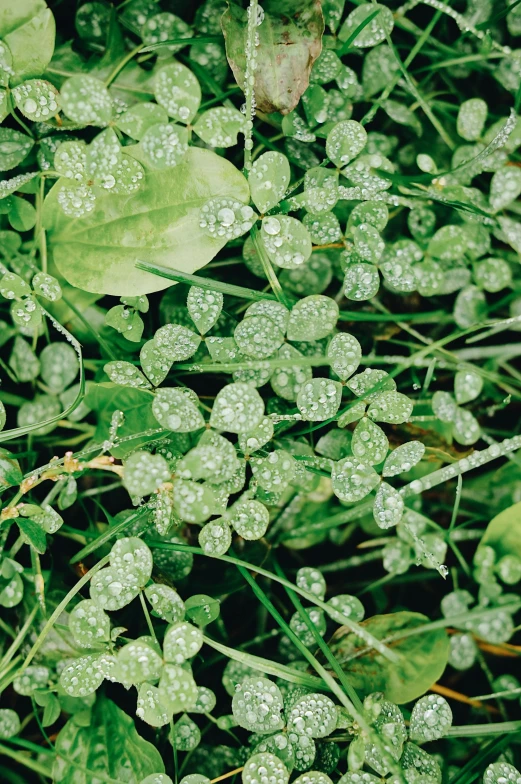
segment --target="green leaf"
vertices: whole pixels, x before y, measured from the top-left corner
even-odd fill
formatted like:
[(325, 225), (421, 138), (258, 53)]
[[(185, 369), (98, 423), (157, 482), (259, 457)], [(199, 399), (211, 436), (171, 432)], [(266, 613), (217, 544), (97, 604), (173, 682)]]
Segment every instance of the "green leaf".
[[(386, 35), (390, 35), (394, 26), (394, 21), (392, 12), (387, 7), (376, 3), (372, 4), (368, 3), (359, 6), (351, 12), (343, 24), (339, 32), (338, 36), (341, 41), (347, 42), (363, 24), (363, 27), (352, 41), (352, 46), (359, 48), (372, 47), (386, 40)], [(372, 19), (369, 23), (364, 24), (368, 17)]]
[(228, 385), (219, 392), (214, 402), (210, 419), (210, 424), (216, 429), (228, 432), (238, 433), (247, 433), (259, 425), (264, 415), (264, 403), (257, 390), (248, 384), (239, 382)]
[(113, 110), (112, 100), (103, 82), (92, 76), (83, 74), (72, 77), (65, 82), (61, 89), (62, 104), (64, 113), (73, 121), (82, 125), (91, 125), (105, 126), (110, 122)]
[(282, 200), (289, 185), (290, 177), (290, 169), (289, 162), (286, 156), (278, 152), (269, 151), (259, 156), (254, 162), (249, 174), (249, 182), (252, 201), (261, 213), (265, 213), (274, 207)]
[(334, 299), (321, 295), (312, 295), (301, 300), (292, 308), (288, 325), (287, 336), (289, 340), (302, 341), (308, 342), (324, 338), (332, 332), (336, 325), (339, 313), (338, 306)]
[(49, 120), (60, 111), (60, 103), (59, 94), (55, 87), (49, 82), (39, 79), (35, 79), (26, 81), (13, 89), (12, 94), (17, 107), (25, 117), (35, 122)]
[(155, 96), (157, 101), (167, 112), (170, 117), (179, 122), (188, 124), (193, 118), (198, 110), (201, 98), (201, 91), (198, 80), (187, 67), (179, 63), (171, 63), (157, 71), (155, 78)]
[(513, 555), (521, 559), (521, 501), (505, 509), (493, 518), (489, 523), (481, 541), (481, 545), (492, 547), (496, 553), (497, 557), (501, 558), (508, 555)]
[[(199, 210), (210, 197), (232, 195), (245, 204), (250, 200), (247, 182), (241, 173), (229, 162), (207, 150), (191, 147), (184, 160), (176, 168), (175, 178), (167, 171), (150, 171), (146, 173), (144, 186), (131, 197), (106, 193), (98, 197), (94, 210), (80, 220), (72, 221), (64, 215), (57, 200), (60, 180), (52, 189), (45, 201), (44, 218), (55, 263), (63, 276), (75, 286), (89, 291), (133, 296), (163, 289), (170, 284), (159, 277), (137, 270), (134, 265), (137, 258), (187, 272), (191, 272), (207, 264), (225, 244), (225, 238), (207, 236), (199, 225)], [(154, 225), (153, 235), (149, 237), (151, 221)]]
[(116, 457), (123, 458), (148, 440), (150, 436), (139, 437), (138, 434), (148, 430), (157, 430), (158, 424), (152, 412), (153, 395), (145, 390), (128, 387), (121, 387), (113, 383), (106, 382), (98, 384), (90, 383), (84, 402), (92, 410), (97, 412), (97, 425), (93, 440), (97, 443), (102, 443), (109, 439), (112, 417), (115, 412), (124, 411), (124, 421), (118, 429), (118, 436), (122, 438), (132, 436), (132, 440), (110, 449), (111, 453)]
[(326, 151), (330, 160), (338, 166), (345, 166), (363, 150), (367, 141), (367, 134), (363, 126), (359, 123), (353, 120), (346, 120), (335, 125), (328, 135), (326, 141)]
[(53, 393), (58, 394), (64, 391), (75, 379), (79, 371), (79, 363), (77, 354), (70, 344), (63, 342), (49, 343), (42, 351), (40, 355), (41, 375), (43, 381)]
[[(53, 781), (57, 784), (91, 784), (93, 774), (84, 771), (98, 772), (104, 776), (117, 780), (124, 784), (139, 784), (143, 778), (152, 774), (164, 771), (164, 765), (161, 757), (154, 745), (143, 739), (137, 732), (133, 720), (111, 700), (99, 695), (92, 711), (90, 724), (85, 727), (79, 726), (73, 716), (58, 735), (56, 743), (57, 756), (53, 769)], [(74, 766), (75, 761), (83, 770)]]
[(42, 75), (53, 56), (55, 37), (55, 23), (53, 15), (44, 0), (22, 0), (14, 6), (11, 0), (0, 0), (0, 37), (9, 48), (12, 58), (12, 65), (14, 72), (11, 78), (11, 85), (15, 85), (26, 79)]
[(380, 640), (392, 638), (392, 650), (401, 656), (398, 662), (391, 662), (373, 650), (367, 650), (367, 643), (355, 634), (341, 627), (334, 635), (329, 645), (356, 690), (365, 695), (378, 691), (382, 691), (387, 699), (398, 704), (403, 704), (422, 696), (443, 674), (448, 660), (449, 650), (449, 638), (444, 628), (422, 632), (421, 627), (430, 620), (420, 613), (400, 611), (391, 614), (374, 616), (362, 622), (361, 626)]
[(139, 497), (152, 494), (162, 483), (170, 480), (171, 474), (167, 461), (160, 454), (154, 455), (144, 450), (140, 450), (132, 453), (126, 460), (124, 468), (124, 483), (127, 490), (132, 496)]
[(42, 554), (46, 551), (47, 543), (46, 534), (42, 527), (32, 520), (30, 519), (24, 519), (20, 517), (17, 521), (23, 539), (35, 549), (38, 553)]
[(277, 685), (266, 678), (258, 676), (244, 680), (237, 689), (233, 697), (232, 706), (233, 715), (239, 725), (250, 731), (263, 734), (272, 732), (283, 728), (284, 722), (280, 714), (283, 708), (283, 697)]
[(17, 713), (13, 710), (8, 708), (0, 709), (0, 739), (7, 739), (17, 735), (20, 730), (20, 720)]
[(309, 258), (312, 251), (311, 240), (308, 230), (299, 220), (289, 216), (269, 216), (262, 221), (261, 236), (264, 247), (268, 256), (273, 263), (285, 269), (295, 269), (304, 264)]
[[(274, 14), (266, 9), (263, 21), (258, 27), (259, 43), (256, 49), (256, 65), (254, 91), (257, 107), (267, 113), (278, 111), (285, 115), (294, 109), (308, 85), (311, 67), (321, 51), (321, 39), (324, 28), (324, 23), (320, 4), (312, 0), (307, 1), (286, 14), (278, 5)], [(225, 40), (227, 58), (238, 84), (243, 88), (246, 69), (247, 12), (232, 3), (221, 19)]]
[(224, 301), (223, 294), (219, 292), (205, 289), (195, 286), (191, 286), (188, 293), (187, 300), (187, 308), (190, 315), (200, 333), (204, 334), (210, 330), (216, 323), (222, 310)]
[(452, 711), (449, 704), (441, 695), (435, 694), (430, 694), (423, 697), (415, 704), (411, 714), (409, 730), (409, 737), (413, 740), (420, 743), (436, 740), (447, 735), (452, 723)]
[(205, 423), (200, 411), (186, 392), (192, 390), (186, 390), (182, 388), (161, 388), (156, 393), (152, 407), (153, 413), (160, 425), (166, 429), (176, 432), (191, 432), (200, 429)]
[(242, 113), (231, 107), (216, 107), (202, 113), (195, 123), (194, 128), (195, 133), (207, 144), (212, 147), (227, 147), (234, 146), (238, 141), (238, 133), (245, 133), (245, 128), (246, 118)]
[(148, 129), (155, 125), (168, 123), (168, 115), (164, 108), (155, 103), (147, 102), (135, 104), (122, 114), (116, 121), (116, 126), (127, 135), (137, 140), (141, 140)]
[[(0, 128), (0, 171), (7, 171), (14, 168), (25, 159), (31, 150), (34, 144), (33, 140), (25, 134), (19, 131), (8, 128)], [(13, 188), (14, 191), (19, 188)]]

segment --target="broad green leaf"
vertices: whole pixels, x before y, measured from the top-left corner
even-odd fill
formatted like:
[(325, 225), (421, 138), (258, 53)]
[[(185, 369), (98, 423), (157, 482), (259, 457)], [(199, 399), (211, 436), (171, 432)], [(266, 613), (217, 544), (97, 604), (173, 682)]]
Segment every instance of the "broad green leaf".
[(53, 54), (55, 38), (55, 23), (53, 15), (44, 0), (24, 0), (14, 5), (10, 0), (0, 0), (0, 37), (8, 47), (12, 58), (12, 67), (14, 72), (11, 76), (11, 86), (18, 84), (25, 79), (40, 76), (45, 70), (50, 61)]
[[(59, 733), (56, 743), (57, 756), (53, 768), (53, 781), (57, 784), (90, 784), (93, 777), (91, 773), (82, 771), (92, 771), (126, 784), (139, 784), (145, 776), (164, 771), (164, 765), (161, 757), (154, 745), (143, 739), (136, 730), (133, 720), (111, 700), (99, 695), (92, 710), (90, 725), (82, 726), (72, 717)], [(72, 764), (69, 760), (78, 764), (83, 770)]]
[(8, 87), (10, 78), (13, 74), (12, 59), (12, 55), (7, 45), (2, 41), (0, 44), (0, 87)]
[[(276, 111), (286, 114), (294, 109), (308, 84), (311, 67), (321, 51), (321, 37), (325, 26), (319, 5), (308, 1), (286, 14), (279, 6), (267, 11), (258, 29), (259, 42), (256, 48), (256, 64), (254, 88), (256, 103), (260, 110), (268, 113)], [(228, 61), (238, 84), (244, 89), (246, 62), (247, 12), (233, 3), (221, 18)]]
[[(420, 613), (400, 611), (390, 614), (373, 616), (360, 624), (363, 628), (381, 640), (396, 636), (392, 643), (392, 650), (401, 656), (398, 662), (392, 662), (373, 650), (367, 650), (367, 642), (345, 628), (339, 629), (333, 636), (330, 646), (335, 656), (345, 671), (355, 689), (363, 694), (382, 691), (387, 699), (398, 704), (404, 704), (421, 696), (442, 676), (447, 663), (449, 651), (449, 638), (444, 628), (421, 632), (421, 627), (430, 620)], [(409, 636), (399, 637), (402, 632), (409, 632)], [(367, 651), (357, 656), (358, 651)]]
[(290, 177), (290, 169), (289, 162), (286, 156), (277, 152), (269, 151), (259, 156), (254, 162), (248, 177), (252, 200), (259, 211), (265, 213), (277, 205), (282, 199), (289, 185)]
[[(249, 195), (246, 179), (232, 164), (211, 152), (191, 147), (182, 163), (177, 165), (175, 179), (169, 171), (147, 171), (143, 187), (130, 197), (116, 194), (103, 194), (97, 198), (95, 208), (80, 220), (72, 221), (63, 214), (57, 200), (59, 180), (45, 200), (44, 219), (54, 260), (59, 270), (69, 282), (85, 290), (129, 296), (138, 295), (162, 289), (169, 285), (164, 279), (135, 269), (135, 260), (140, 259), (187, 272), (192, 272), (209, 262), (225, 244), (225, 238), (207, 236), (199, 225), (199, 212), (204, 203), (213, 196), (230, 194), (244, 203), (248, 203)], [(148, 237), (151, 223), (155, 226), (152, 238)]]

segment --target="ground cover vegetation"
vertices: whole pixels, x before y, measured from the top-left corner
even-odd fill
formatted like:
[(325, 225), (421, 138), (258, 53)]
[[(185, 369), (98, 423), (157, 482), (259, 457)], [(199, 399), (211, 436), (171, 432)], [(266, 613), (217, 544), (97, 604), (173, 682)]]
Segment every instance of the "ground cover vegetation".
[(521, 378), (521, 219), (521, 2), (497, 0), (378, 2), (335, 0), (53, 2), (0, 0), (0, 495), (0, 780), (9, 784), (208, 784), (221, 781), (248, 784), (520, 784)]

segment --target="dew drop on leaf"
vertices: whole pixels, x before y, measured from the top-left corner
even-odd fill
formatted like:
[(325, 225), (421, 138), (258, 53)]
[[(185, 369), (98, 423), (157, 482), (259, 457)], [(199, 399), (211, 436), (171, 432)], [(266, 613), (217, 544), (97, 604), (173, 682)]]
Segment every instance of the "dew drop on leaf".
[(410, 721), (409, 734), (411, 739), (421, 743), (438, 739), (446, 735), (452, 724), (452, 712), (447, 700), (443, 697), (436, 694), (430, 694), (423, 697), (416, 702), (413, 708)]
[(191, 71), (185, 66), (176, 62), (163, 67), (158, 70), (155, 77), (155, 96), (157, 103), (165, 109), (171, 118), (186, 125), (193, 119), (199, 107), (201, 99), (201, 89), (198, 81)]
[(329, 159), (339, 167), (344, 166), (357, 156), (365, 147), (367, 140), (367, 134), (363, 126), (359, 123), (353, 120), (346, 120), (335, 125), (328, 135), (326, 141), (326, 151)]
[(259, 677), (244, 679), (237, 688), (232, 701), (232, 710), (234, 718), (240, 726), (252, 732), (261, 733), (269, 733), (282, 728), (284, 724), (281, 714), (283, 707), (283, 699), (280, 691), (276, 684), (266, 678), (258, 676)]

